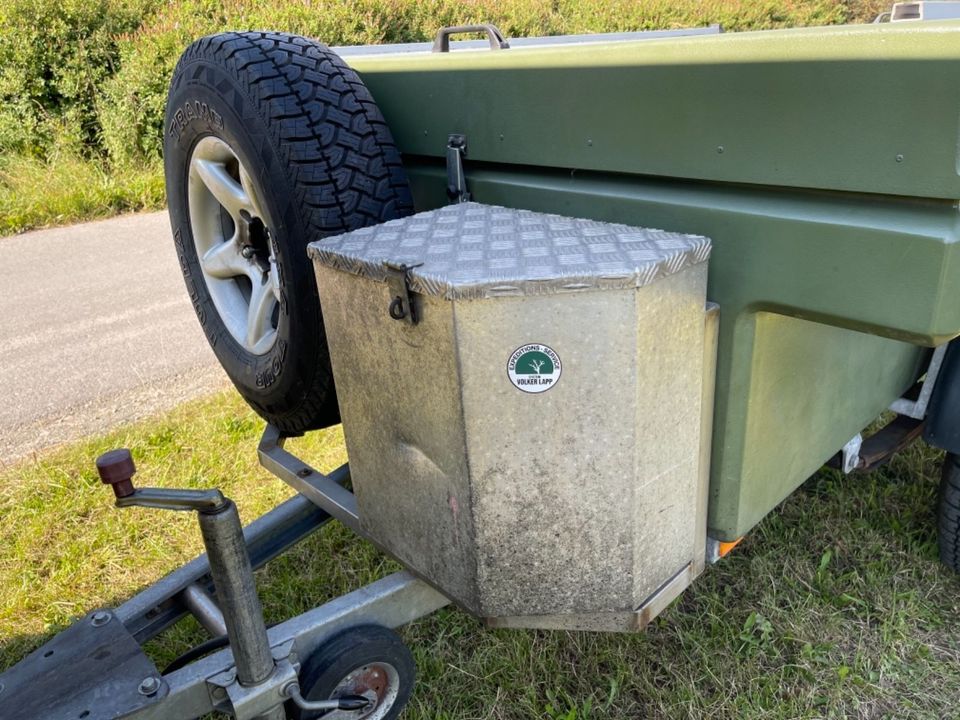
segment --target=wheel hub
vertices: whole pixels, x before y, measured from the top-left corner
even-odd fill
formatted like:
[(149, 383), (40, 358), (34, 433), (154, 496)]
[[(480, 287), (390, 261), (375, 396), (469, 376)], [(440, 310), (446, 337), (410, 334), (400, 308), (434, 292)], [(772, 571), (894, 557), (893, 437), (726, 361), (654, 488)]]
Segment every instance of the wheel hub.
[(391, 664), (378, 662), (365, 665), (354, 670), (340, 681), (329, 697), (335, 698), (347, 695), (359, 695), (367, 698), (371, 703), (368, 709), (361, 711), (349, 711), (337, 710), (323, 715), (324, 720), (378, 720), (387, 716), (397, 697), (400, 684), (398, 671)]
[(214, 305), (231, 336), (247, 351), (256, 356), (270, 352), (276, 341), (279, 318), (280, 289), (274, 242), (252, 177), (232, 148), (220, 138), (206, 136), (197, 143), (190, 158), (188, 181), (188, 206), (191, 229), (202, 274)]

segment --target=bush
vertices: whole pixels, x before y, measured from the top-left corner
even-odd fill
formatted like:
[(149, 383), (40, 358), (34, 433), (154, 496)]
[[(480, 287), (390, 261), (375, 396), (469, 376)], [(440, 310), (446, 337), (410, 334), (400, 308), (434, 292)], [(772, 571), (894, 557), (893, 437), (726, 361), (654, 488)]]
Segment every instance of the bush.
[(121, 70), (105, 84), (99, 110), (104, 143), (112, 160), (126, 166), (159, 157), (162, 139), (162, 124), (167, 85), (177, 59), (185, 47), (196, 38), (225, 29), (276, 29), (317, 38), (330, 45), (420, 41), (430, 39), (439, 26), (493, 20), (508, 34), (517, 35), (551, 31), (551, 2), (544, 0), (512, 0), (513, 9), (506, 13), (490, 0), (466, 3), (456, 0), (430, 0), (418, 3), (407, 0), (348, 0), (318, 4), (307, 0), (259, 2), (238, 0), (226, 4), (209, 0), (186, 0), (166, 7), (143, 26), (137, 34), (124, 38), (121, 43)]
[(720, 22), (728, 31), (866, 20), (889, 3), (882, 0), (685, 0), (424, 0), (265, 0), (13, 0), (0, 0), (0, 150), (40, 155), (60, 147), (89, 154), (106, 150), (113, 161), (127, 166), (158, 157), (166, 86), (179, 53), (195, 38), (225, 29), (278, 29), (319, 38), (330, 45), (428, 41), (440, 26), (476, 22), (494, 22), (509, 36), (520, 36), (698, 26)]
[[(227, 29), (277, 29), (313, 37), (333, 45), (428, 41), (441, 26), (483, 22), (495, 22), (508, 37), (702, 26), (720, 22), (728, 31), (870, 20), (878, 11), (889, 8), (891, 0), (320, 0), (0, 0), (0, 163), (6, 178), (0, 180), (0, 232), (58, 218), (71, 219), (127, 207), (148, 207), (155, 204), (159, 180), (163, 114), (168, 82), (179, 54), (195, 38)], [(11, 187), (17, 186), (17, 172), (26, 173), (23, 187), (32, 187), (39, 174), (50, 173), (50, 188), (60, 188), (83, 212), (52, 211), (45, 213), (27, 204), (52, 194), (27, 192), (20, 207)], [(116, 178), (148, 189), (125, 194), (117, 189)], [(64, 174), (69, 171), (87, 179), (93, 189), (88, 193)], [(96, 197), (104, 202), (98, 211), (92, 207)]]
[[(104, 143), (112, 160), (124, 165), (137, 164), (160, 157), (163, 115), (167, 83), (180, 52), (196, 38), (225, 29), (274, 29), (314, 37), (330, 45), (411, 42), (431, 40), (441, 26), (486, 22), (497, 24), (507, 37), (701, 26), (719, 22), (728, 30), (760, 29), (800, 25), (821, 25), (858, 20), (849, 4), (836, 0), (715, 0), (678, 2), (671, 0), (437, 0), (347, 0), (317, 3), (310, 0), (235, 0), (225, 3), (208, 0), (180, 0), (164, 7), (135, 34), (124, 38), (121, 44), (121, 66), (119, 72), (106, 82), (99, 109)], [(855, 12), (872, 18), (873, 10), (860, 3)]]
[(11, 151), (39, 155), (55, 146), (67, 146), (74, 150), (97, 145), (99, 131), (95, 103), (100, 84), (116, 71), (119, 35), (136, 30), (144, 16), (159, 4), (157, 0), (3, 0), (0, 4), (0, 152)]

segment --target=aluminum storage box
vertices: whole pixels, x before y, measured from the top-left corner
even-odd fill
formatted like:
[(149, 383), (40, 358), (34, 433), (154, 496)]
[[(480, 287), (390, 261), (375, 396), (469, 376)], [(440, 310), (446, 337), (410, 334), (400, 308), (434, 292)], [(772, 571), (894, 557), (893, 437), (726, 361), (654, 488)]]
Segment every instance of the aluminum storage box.
[[(362, 527), (375, 541), (472, 613), (504, 626), (627, 629), (638, 626), (637, 611), (659, 589), (681, 577), (684, 586), (702, 566), (705, 518), (700, 456), (705, 368), (705, 291), (710, 243), (706, 238), (464, 202), (327, 239), (309, 246), (316, 274)], [(415, 323), (404, 309), (408, 289)]]

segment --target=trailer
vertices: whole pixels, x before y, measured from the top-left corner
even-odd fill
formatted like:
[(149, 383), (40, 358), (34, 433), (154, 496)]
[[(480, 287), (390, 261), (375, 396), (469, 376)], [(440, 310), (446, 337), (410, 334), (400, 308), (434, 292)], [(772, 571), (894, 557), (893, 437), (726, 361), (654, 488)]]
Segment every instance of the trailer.
[[(413, 656), (392, 630), (451, 603), (493, 627), (630, 632), (641, 630), (818, 468), (829, 462), (846, 472), (870, 471), (919, 438), (946, 451), (938, 512), (941, 560), (960, 571), (960, 160), (957, 149), (960, 20), (724, 34), (717, 29), (513, 40), (489, 25), (443, 28), (433, 44), (331, 49), (306, 38), (271, 32), (224, 33), (200, 39), (185, 51), (172, 78), (165, 127), (165, 165), (172, 231), (188, 293), (215, 353), (238, 390), (267, 423), (257, 451), (262, 465), (298, 495), (243, 529), (234, 503), (219, 492), (136, 487), (132, 455), (117, 449), (96, 462), (118, 505), (195, 512), (207, 552), (115, 609), (95, 609), (0, 676), (3, 718), (195, 718), (216, 710), (238, 718), (396, 718), (413, 691)], [(400, 561), (406, 569), (270, 628), (265, 623), (251, 572), (333, 519)], [(326, 475), (283, 448), (287, 438), (342, 422), (351, 463)], [(212, 636), (161, 673), (141, 647), (189, 612)], [(935, 15), (934, 3), (900, 3), (893, 20)]]

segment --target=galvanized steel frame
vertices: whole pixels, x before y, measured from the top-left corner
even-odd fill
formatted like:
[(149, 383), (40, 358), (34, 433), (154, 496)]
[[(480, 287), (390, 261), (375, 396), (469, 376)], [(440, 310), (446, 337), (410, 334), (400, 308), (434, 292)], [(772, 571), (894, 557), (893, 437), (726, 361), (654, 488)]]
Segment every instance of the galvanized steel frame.
[(448, 604), (449, 600), (428, 585), (406, 572), (398, 572), (269, 629), (268, 637), (277, 664), (274, 673), (260, 685), (245, 688), (237, 682), (234, 658), (230, 648), (223, 649), (163, 677), (164, 690), (158, 701), (124, 717), (142, 720), (189, 720), (214, 711), (229, 712), (240, 720), (258, 717), (271, 707), (278, 707), (287, 699), (283, 689), (297, 677), (300, 665), (320, 644), (340, 631), (362, 624), (374, 624), (394, 628), (424, 616)]
[[(150, 586), (115, 610), (117, 616), (141, 645), (172, 625), (191, 610), (185, 595), (201, 590), (209, 593), (214, 588), (206, 555), (201, 555)], [(259, 518), (244, 529), (244, 535), (253, 568), (260, 567), (322, 526), (332, 518), (303, 496), (295, 496)]]

